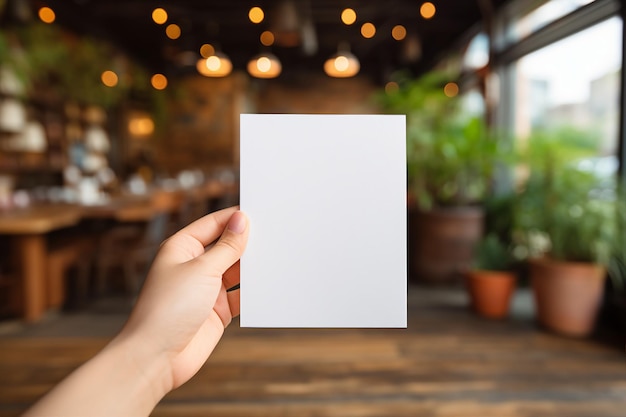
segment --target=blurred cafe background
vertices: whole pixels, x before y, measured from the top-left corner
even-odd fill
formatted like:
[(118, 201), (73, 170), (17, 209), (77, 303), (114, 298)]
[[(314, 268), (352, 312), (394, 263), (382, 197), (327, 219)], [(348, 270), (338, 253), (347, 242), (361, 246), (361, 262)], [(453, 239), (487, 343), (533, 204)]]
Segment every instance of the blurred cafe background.
[(212, 357), (189, 383), (168, 395), (153, 413), (161, 416), (626, 416), (626, 216), (623, 163), (625, 158), (624, 7), (620, 0), (124, 0), (0, 0), (0, 416), (16, 416), (107, 343), (124, 324), (159, 244), (177, 229), (208, 213), (238, 203), (239, 114), (246, 113), (406, 114), (407, 118), (408, 329), (243, 329), (234, 321)]

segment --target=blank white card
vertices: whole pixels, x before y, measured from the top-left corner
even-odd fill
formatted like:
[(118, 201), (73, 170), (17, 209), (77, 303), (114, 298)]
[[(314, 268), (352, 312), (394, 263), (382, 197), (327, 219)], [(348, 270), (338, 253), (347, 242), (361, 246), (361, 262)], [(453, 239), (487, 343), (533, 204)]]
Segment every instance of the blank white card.
[(240, 326), (245, 327), (335, 327), (406, 328), (407, 307), (406, 216), (406, 172), (405, 117), (400, 115), (241, 115), (240, 144), (240, 206), (250, 219), (250, 234), (247, 248), (241, 260), (241, 309)]

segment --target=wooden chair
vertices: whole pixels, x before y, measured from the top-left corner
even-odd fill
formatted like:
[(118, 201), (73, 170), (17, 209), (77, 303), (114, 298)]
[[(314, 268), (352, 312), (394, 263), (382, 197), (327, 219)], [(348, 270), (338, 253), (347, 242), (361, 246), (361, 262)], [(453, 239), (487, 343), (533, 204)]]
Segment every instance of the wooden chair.
[(78, 276), (76, 282), (79, 284), (88, 280), (90, 265), (88, 260), (95, 247), (93, 240), (86, 236), (72, 236), (59, 241), (50, 243), (46, 268), (47, 272), (46, 304), (49, 309), (58, 310), (63, 307), (66, 300), (67, 279), (69, 270), (73, 267), (76, 271)]
[(150, 265), (160, 245), (171, 232), (172, 214), (181, 206), (180, 194), (167, 192), (155, 192), (151, 200), (151, 216), (145, 221), (137, 221), (126, 223), (120, 223), (101, 237), (94, 261), (95, 267), (95, 291), (98, 296), (106, 291), (110, 275), (115, 269), (120, 270), (126, 292), (134, 295), (138, 293)]

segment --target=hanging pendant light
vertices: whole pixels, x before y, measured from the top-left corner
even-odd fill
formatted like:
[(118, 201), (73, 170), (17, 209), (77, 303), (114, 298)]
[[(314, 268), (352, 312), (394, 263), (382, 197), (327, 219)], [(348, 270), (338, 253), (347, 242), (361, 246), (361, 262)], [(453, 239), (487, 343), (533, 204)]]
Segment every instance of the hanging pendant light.
[(8, 98), (0, 101), (0, 131), (15, 133), (19, 133), (26, 126), (27, 120), (27, 115), (25, 106), (21, 101), (14, 98)]
[(360, 64), (356, 56), (349, 52), (348, 47), (342, 44), (339, 48), (338, 53), (330, 57), (324, 64), (324, 70), (328, 76), (336, 78), (347, 78), (355, 76), (360, 71)]
[(282, 66), (278, 58), (274, 55), (270, 53), (261, 53), (248, 62), (247, 69), (250, 75), (257, 78), (262, 78), (266, 79), (275, 78), (279, 76), (282, 70)]
[(228, 57), (221, 52), (216, 51), (213, 55), (208, 56), (206, 59), (202, 58), (197, 62), (196, 68), (200, 74), (209, 77), (224, 77), (228, 75), (232, 72), (232, 63)]

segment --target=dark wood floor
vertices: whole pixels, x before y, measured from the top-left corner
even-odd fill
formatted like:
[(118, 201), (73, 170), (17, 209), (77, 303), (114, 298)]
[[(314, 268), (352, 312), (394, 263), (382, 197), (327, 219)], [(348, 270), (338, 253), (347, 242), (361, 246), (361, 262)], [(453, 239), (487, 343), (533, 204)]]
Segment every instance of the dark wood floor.
[[(532, 319), (532, 303), (528, 294), (518, 293), (512, 319), (500, 322), (485, 321), (469, 314), (463, 291), (411, 288), (409, 295), (409, 326), (407, 330), (308, 330), (240, 329), (235, 321), (214, 354), (192, 381), (166, 397), (154, 412), (154, 416), (272, 417), (433, 416), (475, 417), (540, 416), (626, 417), (626, 354), (618, 345), (591, 340), (574, 340), (553, 335), (536, 328)], [(90, 311), (48, 320), (40, 325), (6, 330), (0, 338), (0, 416), (15, 416), (69, 372), (100, 349), (123, 322), (124, 311), (104, 313)]]

